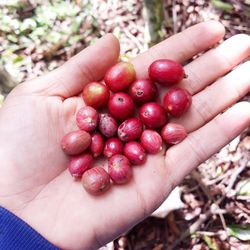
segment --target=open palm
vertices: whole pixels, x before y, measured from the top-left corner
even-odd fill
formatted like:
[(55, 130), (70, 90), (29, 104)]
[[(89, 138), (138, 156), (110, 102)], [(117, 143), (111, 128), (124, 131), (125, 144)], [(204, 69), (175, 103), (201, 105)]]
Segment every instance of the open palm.
[[(20, 85), (9, 95), (0, 112), (0, 136), (2, 145), (0, 151), (0, 205), (8, 209), (24, 220), (48, 240), (59, 248), (68, 249), (95, 249), (116, 237), (121, 233), (127, 230), (154, 211), (165, 199), (171, 191), (189, 172), (235, 137), (250, 124), (250, 104), (244, 102), (231, 106), (250, 90), (250, 63), (246, 62), (229, 73), (236, 66), (250, 55), (250, 38), (245, 35), (234, 36), (216, 48), (212, 49), (184, 67), (189, 77), (181, 82), (180, 86), (187, 88), (193, 95), (193, 103), (187, 114), (175, 121), (184, 125), (189, 133), (188, 137), (181, 143), (157, 155), (149, 156), (145, 165), (133, 168), (133, 180), (125, 186), (116, 186), (100, 197), (94, 197), (85, 192), (80, 183), (73, 181), (67, 169), (69, 159), (60, 148), (60, 140), (64, 134), (75, 129), (75, 112), (84, 104), (79, 95), (87, 82), (101, 80), (106, 70), (117, 61), (119, 54), (119, 43), (112, 35), (107, 35), (95, 44), (74, 57), (58, 69), (44, 76)], [(211, 21), (199, 24), (158, 44), (133, 60), (138, 78), (147, 77), (147, 68), (152, 61), (161, 58), (170, 58), (183, 63), (197, 54), (216, 44), (224, 36), (224, 27), (219, 23)]]

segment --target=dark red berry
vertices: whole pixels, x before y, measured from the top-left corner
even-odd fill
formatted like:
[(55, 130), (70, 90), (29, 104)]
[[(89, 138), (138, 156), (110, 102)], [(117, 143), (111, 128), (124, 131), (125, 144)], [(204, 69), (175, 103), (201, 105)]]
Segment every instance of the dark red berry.
[(150, 102), (145, 104), (139, 109), (139, 116), (141, 120), (146, 126), (146, 127), (155, 129), (160, 128), (167, 123), (168, 119), (167, 113), (164, 108), (160, 105), (154, 102)]
[(186, 90), (181, 88), (176, 88), (171, 88), (166, 94), (163, 100), (164, 107), (171, 115), (175, 117), (179, 117), (186, 112), (189, 108), (192, 102), (192, 98), (190, 93)]
[(129, 86), (135, 79), (135, 72), (134, 68), (132, 64), (128, 62), (119, 62), (109, 69), (105, 75), (104, 80), (106, 84), (112, 92), (120, 92), (126, 90)]
[(104, 140), (101, 134), (97, 132), (95, 132), (92, 134), (91, 143), (89, 149), (89, 150), (93, 156), (93, 157), (97, 157), (101, 155), (103, 151), (104, 144)]
[(77, 126), (81, 129), (86, 131), (89, 132), (93, 131), (96, 127), (98, 123), (99, 116), (96, 110), (93, 108), (89, 106), (84, 106), (86, 107), (82, 107), (77, 113), (76, 116), (76, 120)]
[(134, 140), (140, 138), (140, 136), (143, 130), (143, 125), (141, 121), (138, 118), (134, 117), (135, 118), (130, 118), (124, 121), (118, 128), (118, 136), (122, 141), (126, 142)]
[(69, 171), (72, 176), (72, 177), (77, 178), (81, 178), (84, 172), (91, 167), (91, 165), (93, 162), (93, 157), (91, 154), (87, 153), (83, 153), (83, 154), (75, 156), (72, 157), (69, 164)]
[(114, 155), (118, 154), (122, 154), (123, 150), (123, 144), (118, 138), (114, 137), (113, 138), (109, 138), (106, 142), (105, 144), (103, 153), (105, 157), (109, 158), (113, 156)]
[(115, 135), (117, 133), (118, 125), (115, 119), (110, 115), (106, 113), (104, 114), (100, 114), (99, 123), (99, 129), (102, 134), (106, 137), (111, 137)]
[(140, 79), (135, 81), (134, 81), (130, 87), (129, 93), (133, 100), (138, 103), (144, 103), (152, 101), (157, 97), (157, 88), (153, 81), (152, 81), (148, 79)]
[(128, 182), (131, 178), (132, 176), (132, 172), (129, 160), (124, 155), (120, 155), (118, 154), (113, 156), (109, 159), (108, 168), (108, 172), (111, 178), (115, 184), (124, 184)]
[(91, 142), (91, 137), (89, 133), (85, 131), (81, 130), (77, 131), (74, 131), (70, 132), (63, 137), (61, 141), (61, 147), (66, 154), (71, 155), (76, 155), (81, 153), (86, 150), (89, 146)]
[(112, 95), (108, 103), (108, 109), (111, 115), (115, 118), (119, 120), (124, 120), (132, 116), (133, 116), (135, 107), (132, 99), (129, 95), (125, 93), (120, 92)]
[(170, 86), (176, 84), (182, 80), (184, 78), (185, 74), (184, 70), (182, 66), (182, 65), (175, 61), (167, 59), (160, 59), (155, 61), (150, 65), (149, 70), (148, 69), (150, 79), (166, 86)]
[(185, 129), (182, 125), (174, 123), (169, 123), (163, 127), (161, 131), (161, 135), (164, 141), (169, 144), (177, 144), (179, 143), (186, 138), (187, 134)]
[(101, 108), (105, 106), (108, 102), (110, 95), (109, 91), (107, 86), (101, 83), (97, 82), (92, 82), (88, 84), (87, 84), (84, 89), (82, 95), (84, 101), (86, 105), (91, 106), (95, 108)]
[(110, 177), (108, 174), (102, 167), (96, 166), (84, 172), (83, 176), (82, 177), (82, 183), (85, 190), (91, 194), (96, 195), (102, 194), (104, 192), (110, 187)]
[(153, 130), (147, 130), (149, 129), (145, 130), (144, 130), (141, 136), (141, 138), (140, 140), (143, 147), (147, 152), (151, 154), (155, 154), (159, 152), (162, 148), (162, 139), (160, 135), (160, 134)]
[(131, 164), (136, 165), (141, 165), (146, 162), (146, 154), (144, 149), (140, 143), (135, 141), (131, 141), (131, 142), (126, 143), (124, 147), (124, 155), (128, 158), (131, 163)]

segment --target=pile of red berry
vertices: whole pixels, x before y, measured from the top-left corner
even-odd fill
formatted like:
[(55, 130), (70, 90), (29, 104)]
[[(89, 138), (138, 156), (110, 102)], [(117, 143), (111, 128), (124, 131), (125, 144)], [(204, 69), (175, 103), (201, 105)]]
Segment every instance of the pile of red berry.
[[(83, 91), (82, 96), (84, 101), (87, 106), (82, 107), (76, 114), (76, 123), (80, 130), (71, 132), (62, 137), (61, 146), (65, 153), (72, 156), (69, 165), (69, 171), (73, 177), (78, 179), (82, 178), (82, 183), (87, 192), (94, 194), (98, 194), (103, 192), (109, 188), (111, 184), (111, 179), (113, 184), (123, 184), (128, 182), (132, 176), (132, 170), (131, 165), (143, 165), (146, 161), (146, 153), (151, 154), (156, 154), (162, 150), (162, 139), (168, 145), (180, 143), (187, 135), (184, 127), (179, 124), (169, 122), (169, 116), (175, 117), (179, 117), (188, 110), (191, 104), (191, 96), (187, 90), (178, 87), (170, 88), (164, 97), (162, 106), (155, 101), (158, 96), (158, 90), (155, 82), (163, 86), (170, 87), (180, 82), (185, 76), (183, 66), (173, 60), (161, 59), (152, 63), (148, 69), (149, 79), (137, 79), (133, 65), (128, 62), (119, 62), (108, 70), (105, 75), (104, 80), (105, 84), (100, 82), (92, 82), (86, 85)], [(107, 171), (101, 166), (92, 167), (95, 158), (104, 155), (108, 160), (108, 169)], [(139, 108), (138, 111), (138, 117), (135, 116), (135, 102)], [(104, 110), (107, 106), (108, 112), (98, 113), (96, 109)], [(114, 92), (110, 97), (110, 91)]]

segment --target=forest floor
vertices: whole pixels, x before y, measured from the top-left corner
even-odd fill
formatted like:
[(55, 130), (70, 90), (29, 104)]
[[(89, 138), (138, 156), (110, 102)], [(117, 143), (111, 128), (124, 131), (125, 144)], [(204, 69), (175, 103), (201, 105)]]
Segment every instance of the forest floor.
[[(148, 49), (148, 45), (145, 36), (145, 20), (143, 16), (143, 5), (142, 0), (135, 0), (121, 1), (117, 0), (95, 1), (82, 0), (68, 1), (43, 1), (35, 0), (9, 1), (0, 0), (0, 64), (13, 76), (14, 82), (0, 86), (0, 93), (4, 96), (18, 83), (38, 76), (59, 66), (75, 54), (109, 31), (119, 38), (121, 45), (121, 57), (131, 58)], [(187, 176), (180, 185), (180, 198), (183, 203), (182, 207), (169, 213), (165, 218), (150, 217), (139, 224), (105, 248), (108, 249), (133, 249), (137, 250), (150, 249), (156, 250), (167, 249), (184, 249), (201, 250), (210, 249), (214, 250), (227, 249), (248, 250), (250, 241), (250, 130), (248, 129), (233, 141)], [(250, 0), (230, 0), (226, 1), (212, 0), (164, 0), (164, 21), (161, 36), (166, 38), (194, 24), (211, 19), (219, 20), (226, 26), (226, 39), (238, 33), (250, 34)], [(243, 100), (250, 101), (249, 93)]]

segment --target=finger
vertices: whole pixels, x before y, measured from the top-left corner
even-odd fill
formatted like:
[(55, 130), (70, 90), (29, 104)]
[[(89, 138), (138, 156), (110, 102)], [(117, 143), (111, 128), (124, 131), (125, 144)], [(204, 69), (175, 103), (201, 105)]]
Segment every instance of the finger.
[(177, 119), (173, 119), (173, 121), (183, 125), (186, 129), (189, 132), (193, 131), (204, 125), (214, 117), (224, 110), (229, 107), (241, 98), (247, 94), (250, 90), (250, 61), (249, 61), (241, 65), (224, 77), (220, 79), (202, 91), (193, 96), (192, 104), (188, 112), (181, 117)]
[(60, 97), (67, 98), (78, 94), (84, 89), (84, 85), (92, 81), (98, 81), (102, 79), (107, 69), (117, 62), (119, 55), (119, 42), (113, 35), (109, 34), (98, 40), (95, 44), (85, 49), (77, 55), (73, 57), (62, 66), (45, 76), (40, 78), (38, 82), (42, 82), (40, 87), (39, 84), (35, 84), (39, 89), (41, 91), (47, 95), (62, 96)]
[[(108, 68), (117, 61), (117, 59), (119, 52), (119, 45), (117, 40), (112, 35), (108, 35), (101, 39), (94, 45), (84, 50), (56, 70), (43, 77), (36, 80), (36, 82), (41, 82), (41, 84), (34, 85), (35, 91), (43, 91), (45, 95), (57, 95), (65, 98), (79, 94), (87, 82), (101, 79)], [(218, 42), (224, 35), (224, 27), (218, 22), (212, 21), (207, 22), (196, 25), (170, 38), (155, 46), (148, 51), (136, 57), (133, 61), (137, 73), (137, 77), (139, 78), (147, 75), (147, 68), (152, 61), (158, 58), (168, 57), (180, 61), (184, 61), (190, 58), (196, 54), (208, 48)], [(205, 35), (201, 34), (205, 31)], [(100, 55), (102, 55), (101, 61), (100, 59)]]
[(147, 51), (143, 53), (136, 57), (133, 61), (136, 71), (138, 78), (147, 78), (148, 74), (147, 70), (149, 66), (154, 60), (162, 58), (166, 58), (175, 60), (179, 62), (183, 62), (191, 58), (195, 55), (207, 49), (217, 43), (224, 36), (225, 30), (222, 24), (216, 21), (208, 21), (193, 26), (180, 33), (177, 34), (154, 46)]
[[(166, 160), (166, 164), (169, 175), (170, 180), (173, 186), (177, 185), (190, 171), (206, 160), (215, 153), (237, 136), (245, 129), (250, 125), (250, 103), (246, 102), (242, 102), (236, 104), (224, 113), (218, 116), (204, 126), (198, 130), (189, 134), (187, 138), (181, 143), (171, 148), (167, 151)], [(177, 167), (179, 171), (175, 171)]]
[(241, 34), (232, 37), (224, 42), (216, 48), (209, 51), (189, 64), (185, 67), (185, 71), (188, 76), (188, 78), (182, 81), (179, 86), (185, 88), (192, 94), (194, 94), (201, 90), (205, 87), (210, 84), (218, 78), (225, 74), (241, 62), (250, 55), (250, 36)]

